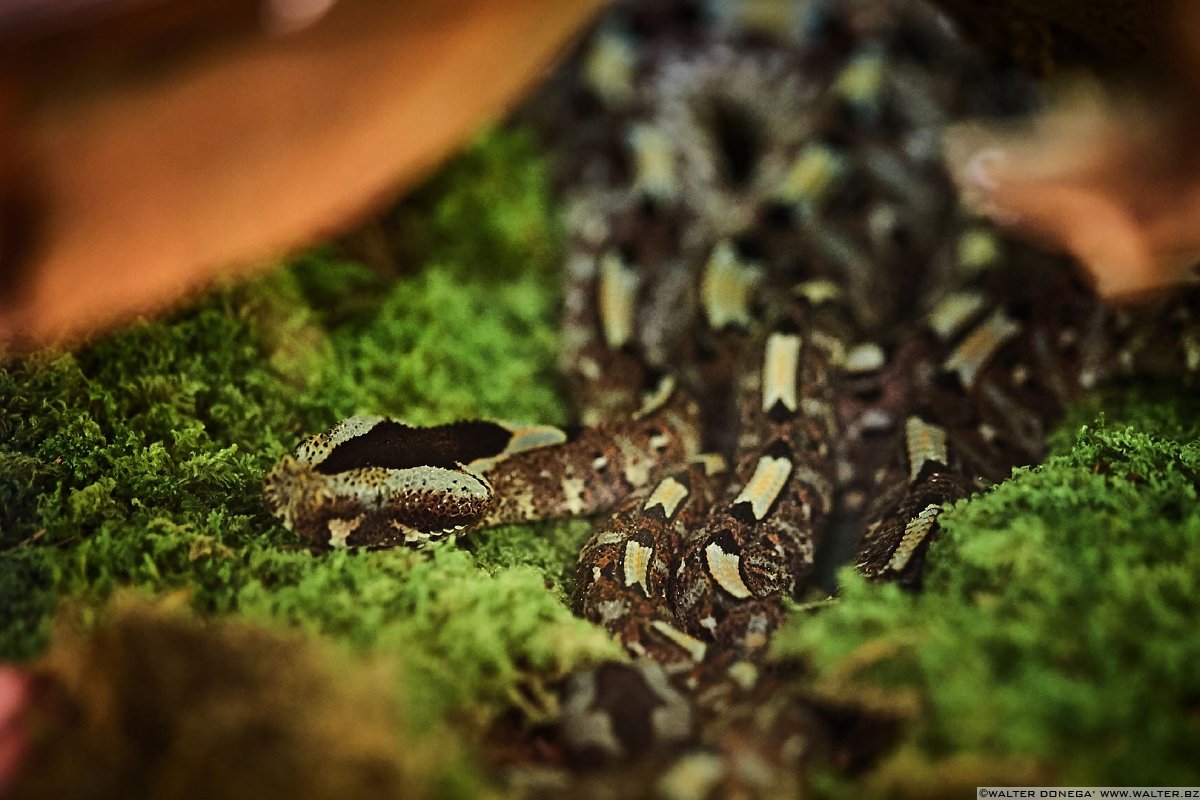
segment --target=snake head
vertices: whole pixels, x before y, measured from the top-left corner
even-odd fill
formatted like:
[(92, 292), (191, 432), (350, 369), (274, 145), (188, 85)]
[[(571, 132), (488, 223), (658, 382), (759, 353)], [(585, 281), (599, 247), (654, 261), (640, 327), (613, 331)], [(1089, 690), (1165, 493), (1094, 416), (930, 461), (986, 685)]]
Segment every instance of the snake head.
[(377, 547), (401, 544), (417, 546), (469, 528), (486, 515), (493, 505), (492, 487), (485, 479), (457, 465), (446, 467), (428, 465), (408, 468), (358, 467), (330, 474), (293, 456), (284, 456), (264, 478), (264, 492), (269, 510), (289, 528), (315, 544), (333, 547), (362, 546)]
[[(555, 429), (521, 428), (501, 423), (475, 420), (422, 428), (375, 416), (352, 416), (330, 430), (304, 439), (292, 455), (285, 455), (264, 477), (264, 494), (268, 508), (287, 527), (315, 544), (333, 547), (359, 546), (378, 547), (401, 545), (417, 546), (469, 528), (485, 518), (495, 505), (493, 487), (484, 475), (495, 463), (518, 451), (560, 442), (563, 435)], [(538, 434), (553, 431), (556, 436)]]

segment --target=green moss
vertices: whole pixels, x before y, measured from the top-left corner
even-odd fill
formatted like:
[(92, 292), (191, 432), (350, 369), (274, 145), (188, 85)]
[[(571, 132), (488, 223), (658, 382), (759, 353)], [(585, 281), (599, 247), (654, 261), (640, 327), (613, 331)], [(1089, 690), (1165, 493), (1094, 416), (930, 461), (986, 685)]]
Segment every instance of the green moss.
[[(421, 272), (394, 282), (381, 282), (372, 289), (381, 298), (361, 325), (350, 322), (328, 330), (330, 356), (312, 382), (311, 392), (323, 418), (318, 427), (346, 415), (366, 411), (389, 414), (421, 424), (478, 416), (558, 421), (565, 415), (556, 391), (554, 316), (556, 287), (535, 272), (509, 281), (487, 277), (484, 266), (474, 284), (434, 259)], [(299, 269), (303, 280), (307, 271), (330, 269), (329, 261), (304, 263)], [(350, 270), (361, 269), (352, 265), (337, 265)]]
[(545, 577), (548, 587), (553, 588), (565, 603), (571, 595), (574, 584), (574, 573), (579, 554), (592, 531), (592, 523), (586, 519), (552, 521), (532, 526), (506, 526), (477, 532), (464, 544), (474, 555), (480, 565), (489, 570), (501, 569), (506, 566), (523, 565), (535, 569)]
[(546, 175), (542, 160), (531, 156), (536, 150), (533, 135), (518, 129), (491, 136), (448, 166), (441, 174), (407, 199), (401, 212), (388, 221), (397, 232), (403, 260), (421, 262), (432, 252), (462, 279), (477, 281), (482, 275), (508, 281), (531, 275), (558, 284), (559, 250), (555, 241), (546, 236), (547, 221), (553, 216), (551, 196), (546, 191)]
[[(923, 593), (915, 596), (844, 573), (842, 599), (821, 615), (796, 617), (775, 641), (777, 655), (811, 659), (817, 690), (851, 702), (863, 699), (913, 719), (909, 737), (897, 755), (877, 773), (878, 787), (915, 796), (923, 793), (932, 765), (952, 765), (958, 783), (972, 787), (1006, 768), (1068, 783), (1100, 785), (1188, 785), (1200, 778), (1194, 755), (1200, 745), (1200, 641), (1194, 630), (1200, 612), (1200, 506), (1196, 498), (1200, 471), (1200, 401), (1177, 392), (1141, 388), (1079, 410), (1056, 439), (1060, 449), (1044, 466), (1023, 470), (982, 497), (960, 503), (942, 516), (943, 532), (931, 551), (932, 565)], [(1110, 412), (1081, 427), (1077, 421), (1103, 404)]]
[(421, 720), (431, 723), (447, 713), (469, 714), (481, 725), (510, 704), (523, 708), (533, 719), (546, 716), (549, 685), (581, 665), (618, 652), (604, 633), (575, 617), (547, 590), (541, 572), (518, 566), (483, 572), (474, 558), (462, 550), (441, 546), (424, 553), (400, 550), (370, 554), (339, 552), (317, 557), (319, 564), (309, 554), (257, 553), (251, 569), (265, 578), (239, 587), (237, 609), (254, 618), (288, 621), (300, 627), (331, 636), (365, 650), (380, 649), (396, 655), (405, 665), (412, 705), (421, 711)]
[(541, 538), (572, 527), (508, 528), (482, 543), (479, 557), (450, 543), (419, 552), (312, 554), (265, 513), (260, 493), (261, 474), (302, 436), (355, 412), (385, 413), (422, 423), (479, 415), (554, 422), (566, 416), (554, 386), (558, 235), (549, 209), (543, 165), (525, 135), (501, 132), (486, 137), (396, 213), (399, 226), (421, 233), (402, 254), (412, 268), (383, 276), (324, 248), (271, 275), (222, 290), (166, 320), (143, 322), (74, 353), (41, 353), (0, 367), (0, 592), (0, 658), (31, 658), (44, 648), (54, 607), (64, 598), (91, 609), (103, 609), (115, 590), (130, 587), (151, 595), (187, 590), (192, 607), (204, 615), (235, 614), (333, 637), (363, 656), (385, 652), (402, 664), (404, 693), (423, 725), (451, 715), (480, 727), (516, 701), (535, 717), (546, 713), (546, 684), (617, 649), (601, 631), (571, 616), (557, 590), (573, 565), (578, 528), (564, 547)]

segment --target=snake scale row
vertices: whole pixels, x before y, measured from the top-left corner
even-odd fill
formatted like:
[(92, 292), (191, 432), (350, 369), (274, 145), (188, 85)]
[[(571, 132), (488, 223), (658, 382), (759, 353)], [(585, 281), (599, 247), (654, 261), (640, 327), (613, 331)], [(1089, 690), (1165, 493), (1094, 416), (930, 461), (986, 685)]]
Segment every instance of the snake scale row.
[[(622, 640), (637, 667), (612, 666), (576, 678), (565, 700), (564, 747), (585, 763), (625, 758), (688, 742), (726, 755), (742, 746), (738, 726), (779, 727), (754, 756), (791, 774), (808, 751), (795, 737), (813, 725), (802, 709), (774, 702), (757, 668), (787, 599), (811, 587), (815, 561), (836, 523), (853, 531), (855, 564), (866, 576), (917, 585), (942, 508), (1043, 457), (1046, 434), (1068, 401), (1104, 382), (1132, 375), (1185, 376), (1200, 369), (1200, 335), (1194, 290), (1133, 313), (1108, 310), (1068, 264), (1010, 242), (959, 208), (941, 162), (939, 134), (952, 119), (1027, 110), (1033, 101), (1027, 85), (980, 62), (935, 11), (911, 2), (692, 3), (655, 1), (617, 5), (525, 113), (556, 152), (567, 232), (562, 373), (581, 416), (577, 430), (477, 420), (424, 429), (374, 417), (354, 417), (304, 442), (266, 477), (267, 505), (295, 531), (319, 546), (415, 545), (472, 528), (523, 520), (597, 514), (596, 530), (580, 555), (573, 606)], [(725, 758), (707, 785), (753, 792), (755, 781)]]

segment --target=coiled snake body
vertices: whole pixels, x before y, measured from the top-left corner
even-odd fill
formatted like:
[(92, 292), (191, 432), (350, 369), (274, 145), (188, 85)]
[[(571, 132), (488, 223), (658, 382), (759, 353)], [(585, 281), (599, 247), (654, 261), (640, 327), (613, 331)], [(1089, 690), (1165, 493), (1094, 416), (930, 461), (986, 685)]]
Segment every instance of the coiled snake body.
[[(982, 67), (934, 12), (908, 2), (801, 3), (767, 29), (746, 21), (754, 3), (713, 4), (704, 15), (688, 4), (656, 2), (617, 8), (529, 112), (558, 151), (568, 236), (562, 368), (584, 424), (575, 432), (478, 420), (422, 430), (379, 418), (355, 417), (305, 441), (266, 477), (267, 504), (296, 532), (321, 546), (415, 545), (472, 527), (557, 516), (606, 514), (580, 556), (574, 601), (577, 612), (614, 632), (634, 656), (661, 666), (677, 687), (699, 690), (728, 678), (750, 692), (758, 659), (783, 614), (782, 599), (805, 590), (834, 515), (855, 521), (857, 567), (871, 577), (917, 583), (941, 508), (1042, 457), (1045, 433), (1068, 400), (1103, 381), (1131, 374), (1186, 375), (1200, 367), (1200, 338), (1193, 292), (1134, 315), (1106, 309), (1076, 274), (1055, 259), (1014, 245), (959, 209), (940, 163), (938, 134), (948, 119), (1018, 108), (1029, 101), (1023, 84)], [(568, 704), (570, 746), (611, 758), (655, 741), (686, 738), (691, 725), (665, 714), (655, 724), (617, 721), (619, 700), (599, 684), (631, 678), (586, 676)], [(670, 708), (678, 699), (668, 681), (643, 675), (645, 703)]]

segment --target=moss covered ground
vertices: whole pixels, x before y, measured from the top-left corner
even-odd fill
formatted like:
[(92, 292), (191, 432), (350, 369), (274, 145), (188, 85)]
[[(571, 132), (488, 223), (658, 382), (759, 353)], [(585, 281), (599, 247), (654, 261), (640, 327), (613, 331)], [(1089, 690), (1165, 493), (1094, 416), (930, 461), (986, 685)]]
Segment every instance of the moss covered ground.
[[(48, 352), (6, 362), (0, 374), (0, 658), (27, 661), (46, 652), (56, 615), (86, 627), (111, 625), (113, 595), (171, 599), (201, 620), (245, 620), (269, 630), (298, 631), (358, 664), (385, 659), (395, 670), (389, 688), (404, 711), (407, 749), (433, 736), (461, 739), (462, 747), (435, 747), (431, 770), (458, 777), (429, 783), (441, 796), (474, 796), (486, 790), (470, 745), (490, 724), (516, 707), (532, 723), (553, 716), (553, 683), (572, 670), (619, 653), (603, 632), (571, 616), (564, 602), (586, 522), (502, 528), (422, 551), (311, 553), (264, 512), (259, 490), (262, 473), (302, 436), (355, 412), (385, 413), (424, 424), (478, 415), (561, 423), (568, 414), (555, 386), (558, 241), (543, 163), (530, 139), (516, 131), (488, 135), (403, 205), (395, 222), (411, 233), (395, 273), (381, 274), (323, 247), (262, 278), (220, 289), (167, 319), (143, 322), (73, 352)], [(966, 786), (982, 776), (1110, 783), (1200, 783), (1193, 756), (1200, 750), (1200, 507), (1196, 502), (1200, 449), (1200, 403), (1175, 387), (1138, 387), (1091, 402), (1062, 426), (1052, 460), (947, 513), (925, 591), (915, 597), (843, 574), (843, 596), (817, 613), (798, 611), (775, 645), (777, 657), (811, 662), (809, 690), (904, 717), (909, 734), (891, 757), (852, 788), (922, 795), (950, 775)], [(827, 792), (850, 792), (844, 779), (830, 777)]]

